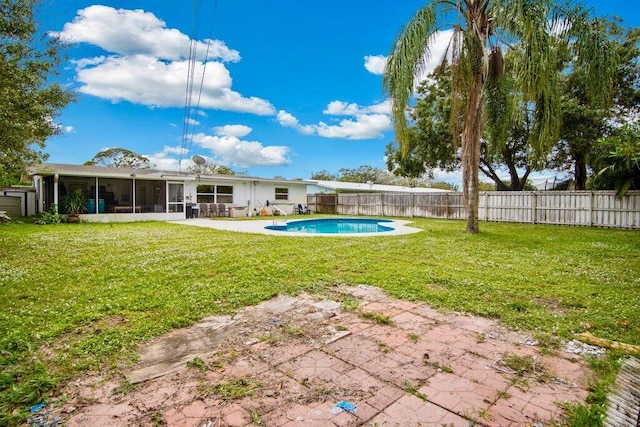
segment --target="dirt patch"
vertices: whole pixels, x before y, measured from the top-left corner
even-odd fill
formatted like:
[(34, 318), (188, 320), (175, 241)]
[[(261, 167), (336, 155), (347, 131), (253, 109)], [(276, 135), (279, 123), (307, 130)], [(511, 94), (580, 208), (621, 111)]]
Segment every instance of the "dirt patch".
[[(124, 371), (120, 380), (101, 374), (86, 376), (68, 384), (63, 392), (67, 398), (54, 404), (52, 414), (65, 420), (67, 426), (175, 425), (200, 427), (261, 425), (274, 426), (311, 422), (317, 425), (414, 425), (421, 423), (439, 425), (468, 426), (471, 421), (481, 426), (522, 425), (548, 422), (560, 418), (562, 411), (556, 402), (583, 402), (586, 397), (587, 365), (571, 354), (541, 355), (534, 346), (522, 344), (533, 341), (529, 337), (507, 330), (492, 320), (460, 314), (445, 315), (423, 304), (391, 299), (378, 288), (360, 286), (340, 288), (347, 300), (354, 302), (345, 313), (340, 303), (305, 295), (296, 298), (281, 296), (241, 311), (235, 315), (207, 318), (189, 328), (180, 329), (153, 340), (141, 350), (138, 365)], [(506, 353), (523, 366), (545, 366), (545, 380), (539, 381), (518, 365), (500, 365)], [(377, 313), (390, 322), (379, 322), (361, 313)]]
[(565, 313), (561, 302), (555, 299), (538, 297), (533, 299), (534, 302), (546, 308), (550, 312), (556, 314), (561, 315)]

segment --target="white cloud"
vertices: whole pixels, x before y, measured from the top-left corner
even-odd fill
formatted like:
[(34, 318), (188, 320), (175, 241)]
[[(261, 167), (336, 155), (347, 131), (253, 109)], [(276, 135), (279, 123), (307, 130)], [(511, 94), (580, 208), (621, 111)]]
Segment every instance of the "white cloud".
[(364, 65), (367, 70), (371, 73), (375, 75), (381, 75), (384, 73), (384, 69), (386, 65), (387, 59), (384, 55), (369, 55), (364, 57)]
[(194, 143), (203, 148), (210, 150), (213, 154), (216, 162), (224, 164), (233, 164), (241, 167), (260, 166), (281, 166), (289, 164), (292, 161), (286, 156), (290, 150), (287, 146), (265, 146), (256, 141), (244, 141), (235, 136), (230, 135), (218, 136), (207, 135), (200, 133), (193, 136)]
[(298, 119), (290, 113), (283, 110), (278, 111), (277, 121), (284, 127), (289, 127), (295, 129), (300, 133), (310, 135), (314, 134), (327, 138), (340, 138), (354, 140), (381, 138), (384, 132), (392, 128), (390, 116), (390, 103), (387, 101), (369, 106), (363, 106), (353, 103), (348, 103), (336, 100), (329, 103), (323, 113), (328, 115), (339, 116), (352, 116), (352, 119), (344, 119), (334, 126), (321, 121), (317, 124), (305, 125), (300, 124)]
[(301, 125), (296, 117), (289, 113), (283, 110), (280, 110), (277, 115), (277, 120), (281, 126), (286, 127), (294, 128), (299, 132), (306, 135), (311, 135), (315, 133), (315, 127), (312, 125)]
[[(77, 79), (84, 85), (79, 88), (80, 92), (116, 102), (125, 101), (143, 105), (165, 107), (182, 107), (184, 103), (186, 78), (189, 66), (188, 61), (165, 62), (151, 56), (139, 55), (122, 57), (116, 56), (109, 57), (96, 66), (77, 69)], [(229, 72), (223, 64), (216, 62), (211, 62), (206, 64), (206, 74), (200, 98), (200, 107), (251, 113), (259, 115), (270, 115), (275, 113), (275, 109), (268, 101), (254, 97), (246, 98), (231, 89), (232, 80)], [(205, 65), (201, 63), (195, 63), (195, 75), (202, 75)]]
[(188, 153), (188, 149), (178, 146), (174, 147), (164, 146), (162, 153), (166, 154), (170, 154), (185, 155)]
[(252, 131), (251, 127), (243, 125), (227, 125), (223, 126), (215, 127), (213, 129), (217, 136), (233, 136), (238, 138), (243, 137), (247, 135)]
[(98, 65), (106, 61), (107, 57), (105, 56), (98, 56), (96, 57), (91, 58), (87, 58), (77, 59), (79, 60), (72, 59), (70, 62), (77, 68), (83, 68)]
[[(216, 40), (193, 41), (176, 29), (167, 28), (164, 22), (151, 13), (140, 10), (117, 9), (105, 6), (95, 5), (78, 11), (75, 21), (65, 24), (61, 32), (50, 33), (69, 43), (87, 43), (104, 49), (110, 54), (75, 60), (77, 79), (81, 84), (79, 92), (116, 102), (125, 101), (148, 106), (169, 107), (182, 107), (184, 103), (186, 80), (191, 71), (197, 83), (194, 92), (200, 99), (199, 107), (264, 115), (273, 115), (276, 111), (269, 101), (255, 97), (247, 97), (231, 89), (232, 79), (228, 69), (222, 62), (236, 62), (240, 60), (240, 52), (228, 48), (224, 42)], [(192, 46), (198, 54), (193, 69), (189, 69), (189, 53)], [(206, 116), (205, 111), (199, 110), (195, 113)], [(203, 82), (202, 92), (199, 91), (199, 81)], [(208, 61), (204, 56), (209, 49)]]
[(75, 128), (72, 126), (65, 126), (64, 128), (64, 132), (67, 133), (75, 133)]
[(382, 138), (385, 131), (391, 129), (392, 124), (389, 116), (382, 114), (357, 114), (354, 120), (349, 119), (341, 120), (338, 125), (328, 125), (321, 121), (317, 127), (317, 132), (319, 136), (330, 138), (341, 138), (355, 140)]
[(186, 118), (185, 121), (188, 125), (195, 126), (200, 125), (200, 122), (194, 119), (190, 118)]
[(323, 113), (325, 114), (342, 116), (340, 115), (352, 116), (360, 114), (390, 114), (391, 105), (389, 101), (387, 100), (383, 102), (369, 106), (360, 106), (354, 103), (349, 103), (337, 100), (329, 103)]
[(145, 154), (144, 156), (149, 159), (150, 163), (154, 169), (169, 171), (177, 171), (181, 169), (185, 169), (185, 163), (190, 163), (190, 159), (182, 159), (183, 168), (179, 167), (181, 162), (179, 158), (185, 156), (188, 152), (188, 150), (179, 146), (174, 147), (164, 146), (163, 150), (160, 152), (152, 154)]
[(329, 103), (326, 108), (323, 112), (324, 114), (333, 115), (354, 115), (358, 113), (360, 108), (357, 104), (353, 103), (349, 104), (348, 103), (336, 100)]
[[(69, 43), (88, 43), (102, 48), (107, 51), (123, 55), (142, 54), (170, 60), (176, 60), (189, 58), (191, 41), (189, 37), (176, 29), (167, 28), (164, 22), (151, 13), (139, 9), (135, 10), (117, 9), (111, 7), (99, 5), (94, 5), (78, 11), (74, 21), (65, 24), (62, 31), (51, 33)], [(223, 41), (216, 40), (196, 41), (195, 50), (199, 54), (197, 60), (203, 60), (209, 42), (209, 59), (215, 58), (225, 61), (237, 62), (241, 59), (238, 51), (228, 48)]]

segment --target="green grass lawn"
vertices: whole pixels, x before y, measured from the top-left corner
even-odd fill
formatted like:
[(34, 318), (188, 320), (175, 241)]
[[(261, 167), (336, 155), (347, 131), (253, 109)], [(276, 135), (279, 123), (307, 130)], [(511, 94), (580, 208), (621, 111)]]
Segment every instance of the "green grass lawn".
[(463, 222), (415, 219), (414, 225), (425, 231), (414, 235), (365, 238), (313, 238), (243, 234), (157, 222), (150, 223), (55, 225), (9, 224), (0, 226), (0, 425), (11, 422), (15, 409), (23, 410), (55, 388), (60, 381), (96, 368), (116, 369), (133, 360), (136, 346), (144, 340), (210, 315), (228, 313), (283, 293), (327, 293), (338, 283), (375, 285), (397, 298), (430, 302), (433, 306), (498, 318), (509, 326), (570, 339), (573, 333), (588, 330), (596, 336), (640, 346), (640, 233), (636, 231), (488, 223), (481, 224), (481, 235), (465, 235)]

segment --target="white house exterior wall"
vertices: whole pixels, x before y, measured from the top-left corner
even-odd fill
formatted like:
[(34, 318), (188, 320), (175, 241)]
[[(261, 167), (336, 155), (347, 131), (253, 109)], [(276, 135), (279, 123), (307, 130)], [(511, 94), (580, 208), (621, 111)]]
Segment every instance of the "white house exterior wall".
[(175, 213), (111, 213), (89, 214), (80, 214), (80, 220), (88, 222), (104, 223), (123, 222), (150, 221), (176, 221), (185, 219), (185, 212), (179, 212)]
[[(197, 195), (197, 185), (222, 185), (233, 186), (233, 201), (232, 206), (239, 207), (245, 207), (250, 215), (256, 215), (264, 206), (270, 215), (274, 205), (286, 213), (289, 214), (293, 213), (295, 208), (299, 204), (306, 204), (306, 184), (302, 183), (294, 183), (267, 181), (261, 181), (257, 179), (253, 181), (247, 180), (240, 181), (207, 179), (204, 178), (199, 181), (194, 181), (185, 183), (185, 193), (190, 201), (195, 202)], [(276, 188), (288, 188), (288, 200), (276, 200)], [(269, 204), (267, 209), (267, 200)]]

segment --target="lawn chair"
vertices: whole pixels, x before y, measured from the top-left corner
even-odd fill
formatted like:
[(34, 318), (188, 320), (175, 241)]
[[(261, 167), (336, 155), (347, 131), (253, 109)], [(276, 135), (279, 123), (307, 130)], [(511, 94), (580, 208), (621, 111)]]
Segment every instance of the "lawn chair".
[(214, 203), (208, 203), (209, 213), (211, 217), (215, 217), (219, 215), (218, 214), (217, 205)]
[(199, 216), (202, 217), (209, 217), (210, 214), (209, 211), (208, 207), (206, 203), (198, 203), (199, 212)]
[(218, 206), (218, 215), (222, 217), (227, 216), (228, 214), (228, 212), (224, 203), (219, 203)]
[(301, 205), (303, 204), (298, 204), (297, 211), (298, 214), (302, 215), (311, 213), (310, 209), (306, 206)]

